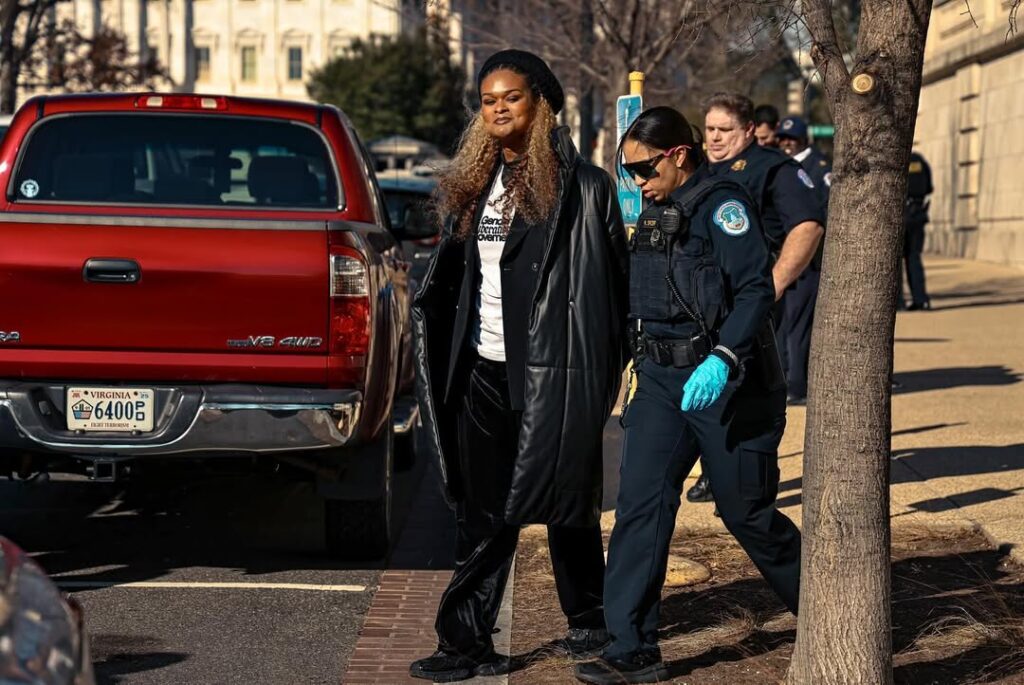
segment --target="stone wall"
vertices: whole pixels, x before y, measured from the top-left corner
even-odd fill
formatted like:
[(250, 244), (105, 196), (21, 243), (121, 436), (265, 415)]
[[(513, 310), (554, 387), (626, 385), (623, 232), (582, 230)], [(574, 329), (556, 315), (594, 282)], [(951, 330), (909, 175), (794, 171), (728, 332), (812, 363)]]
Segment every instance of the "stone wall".
[(1007, 18), (1010, 4), (1002, 0), (988, 0), (975, 7), (973, 3), (974, 21), (964, 15), (962, 3), (953, 1), (936, 6), (932, 17), (914, 147), (926, 157), (932, 167), (934, 187), (926, 249), (941, 254), (1024, 266), (1024, 175), (1020, 168), (1024, 155), (1024, 35), (1007, 39)]

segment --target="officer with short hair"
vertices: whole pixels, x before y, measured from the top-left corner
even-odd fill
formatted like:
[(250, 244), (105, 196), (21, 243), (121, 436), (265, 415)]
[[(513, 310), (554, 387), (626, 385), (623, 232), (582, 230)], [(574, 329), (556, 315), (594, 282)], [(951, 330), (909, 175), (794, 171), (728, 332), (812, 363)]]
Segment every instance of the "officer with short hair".
[(684, 116), (670, 107), (657, 107), (643, 112), (627, 131), (619, 148), (624, 171), (632, 176), (651, 205), (641, 214), (630, 244), (630, 315), (635, 333), (633, 348), (638, 389), (622, 416), (625, 429), (615, 526), (610, 539), (605, 584), (605, 619), (612, 639), (599, 660), (577, 666), (577, 679), (596, 684), (660, 682), (668, 677), (658, 644), (660, 593), (666, 574), (669, 549), (684, 479), (701, 453), (723, 521), (785, 605), (795, 613), (799, 601), (800, 531), (775, 505), (778, 488), (777, 449), (785, 427), (785, 385), (770, 319), (774, 295), (768, 252), (756, 206), (743, 187), (727, 178), (707, 176), (700, 144)]
[[(825, 215), (814, 181), (797, 162), (776, 149), (756, 144), (753, 102), (749, 98), (736, 93), (720, 92), (713, 95), (704, 102), (705, 132), (710, 173), (737, 181), (746, 187), (757, 207), (773, 261), (772, 272), (777, 304), (774, 313), (775, 325), (780, 326), (784, 312), (780, 301), (788, 288), (813, 261), (824, 232)], [(707, 501), (709, 489), (705, 473), (687, 493), (689, 501)], [(782, 351), (785, 365), (785, 347)]]
[[(792, 405), (806, 405), (809, 354), (813, 319), (820, 281), (821, 245), (810, 264), (789, 288), (783, 300), (783, 314), (780, 329), (780, 338), (785, 349), (786, 367), (788, 382), (788, 402)], [(814, 183), (823, 209), (823, 214), (827, 216), (831, 178), (831, 162), (813, 146), (809, 144), (807, 123), (799, 117), (792, 116), (781, 119), (776, 132), (780, 149), (800, 164)]]
[(762, 104), (754, 109), (755, 136), (759, 145), (769, 147), (778, 147), (778, 141), (775, 134), (776, 129), (778, 125), (780, 116), (778, 110), (773, 106), (769, 104)]
[(706, 139), (710, 174), (724, 176), (745, 186), (756, 204), (763, 224), (770, 251), (775, 258), (772, 270), (776, 300), (781, 299), (786, 290), (812, 261), (824, 232), (825, 217), (814, 181), (799, 164), (778, 150), (755, 144), (753, 113), (753, 104), (747, 97), (734, 93), (715, 93), (704, 104)]
[[(924, 245), (925, 227), (929, 220), (929, 202), (928, 197), (933, 191), (931, 171), (929, 166), (922, 155), (915, 151), (911, 153), (908, 175), (907, 196), (905, 203), (904, 220), (905, 232), (903, 253), (907, 280), (911, 295), (911, 303), (904, 306), (909, 310), (930, 310), (930, 301), (926, 289), (924, 268), (921, 257)], [(904, 304), (902, 293), (902, 277), (898, 302)]]

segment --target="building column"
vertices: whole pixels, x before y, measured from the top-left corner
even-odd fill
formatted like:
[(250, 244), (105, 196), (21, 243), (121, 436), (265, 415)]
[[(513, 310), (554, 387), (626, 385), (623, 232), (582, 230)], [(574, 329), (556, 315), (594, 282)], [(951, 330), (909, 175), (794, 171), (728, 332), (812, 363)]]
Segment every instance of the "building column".
[(981, 106), (982, 66), (976, 63), (961, 68), (956, 74), (957, 95), (959, 99), (957, 115), (956, 179), (955, 186), (957, 200), (953, 228), (960, 233), (961, 254), (968, 254), (963, 248), (965, 243), (975, 243), (979, 223), (978, 202), (980, 183), (982, 149)]

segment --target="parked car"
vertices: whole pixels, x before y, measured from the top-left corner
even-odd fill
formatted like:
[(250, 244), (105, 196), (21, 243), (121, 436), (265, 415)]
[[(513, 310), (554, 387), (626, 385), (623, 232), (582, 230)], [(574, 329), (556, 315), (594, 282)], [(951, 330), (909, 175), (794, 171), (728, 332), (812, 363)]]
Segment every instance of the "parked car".
[(416, 283), (420, 283), (430, 257), (440, 238), (440, 226), (430, 207), (430, 198), (437, 184), (435, 177), (389, 171), (378, 173), (378, 179), (384, 196), (392, 226), (404, 234), (403, 249), (412, 263), (411, 276)]
[(392, 474), (395, 449), (408, 449), (417, 414), (411, 395), (413, 377), (408, 278), (409, 264), (391, 227), (367, 152), (346, 117), (336, 108), (311, 104), (197, 95), (121, 94), (45, 97), (31, 100), (19, 110), (0, 149), (0, 245), (0, 285), (6, 294), (0, 318), (0, 454), (28, 458), (35, 469), (54, 468), (61, 460), (84, 464), (93, 479), (116, 480), (133, 461), (182, 457), (203, 459), (263, 455), (315, 473), (325, 504), (327, 547), (345, 558), (380, 557), (389, 549)]
[(60, 685), (94, 685), (95, 681), (81, 607), (70, 597), (63, 595), (41, 568), (10, 540), (0, 536), (0, 682), (7, 684)]

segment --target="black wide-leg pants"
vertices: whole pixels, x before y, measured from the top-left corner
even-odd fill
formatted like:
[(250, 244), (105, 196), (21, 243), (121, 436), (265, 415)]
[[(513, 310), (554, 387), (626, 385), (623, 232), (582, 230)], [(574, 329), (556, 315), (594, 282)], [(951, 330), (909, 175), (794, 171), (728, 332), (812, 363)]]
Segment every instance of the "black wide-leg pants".
[[(454, 575), (441, 600), (435, 625), (440, 650), (473, 658), (493, 651), (492, 635), (519, 537), (519, 527), (506, 524), (503, 516), (518, 447), (521, 414), (511, 408), (505, 364), (480, 358), (472, 351), (458, 418), (460, 466), (464, 497), (456, 507), (456, 561)], [(548, 525), (549, 548), (559, 601), (570, 628), (604, 628), (603, 601), (604, 557), (600, 525), (579, 528)]]

